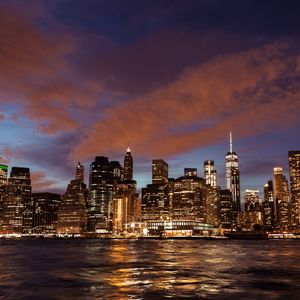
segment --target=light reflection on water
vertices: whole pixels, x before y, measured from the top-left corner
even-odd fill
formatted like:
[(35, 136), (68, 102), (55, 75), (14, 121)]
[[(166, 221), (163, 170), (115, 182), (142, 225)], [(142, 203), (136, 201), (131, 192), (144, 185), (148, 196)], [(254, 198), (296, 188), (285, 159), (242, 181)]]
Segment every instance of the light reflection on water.
[(300, 241), (250, 241), (154, 240), (18, 240), (13, 241), (0, 240), (0, 299), (170, 299), (183, 299), (188, 298), (201, 299), (300, 299)]

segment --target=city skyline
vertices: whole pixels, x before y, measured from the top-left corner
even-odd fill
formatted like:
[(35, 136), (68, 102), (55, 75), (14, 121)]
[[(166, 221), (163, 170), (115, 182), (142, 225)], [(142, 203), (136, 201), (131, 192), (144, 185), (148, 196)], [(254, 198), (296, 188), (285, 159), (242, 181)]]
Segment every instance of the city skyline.
[(180, 177), (185, 168), (196, 167), (201, 175), (204, 160), (214, 160), (220, 186), (225, 186), (224, 156), (228, 151), (228, 132), (233, 131), (234, 150), (239, 154), (241, 190), (258, 188), (262, 196), (264, 184), (271, 178), (275, 166), (283, 167), (284, 174), (288, 173), (287, 150), (299, 149), (299, 75), (299, 16), (300, 6), (295, 0), (285, 4), (281, 1), (190, 1), (176, 1), (143, 2), (137, 1), (123, 2), (83, 1), (1, 1), (0, 8), (1, 42), (0, 73), (0, 123), (1, 129), (0, 162), (12, 166), (24, 166), (32, 169), (33, 190), (63, 193), (73, 173), (73, 166), (80, 160), (86, 167), (96, 155), (103, 155), (122, 162), (124, 149), (129, 145), (134, 157), (134, 175), (137, 179), (139, 189), (146, 185), (151, 177), (151, 159), (164, 159), (170, 166), (170, 177)]

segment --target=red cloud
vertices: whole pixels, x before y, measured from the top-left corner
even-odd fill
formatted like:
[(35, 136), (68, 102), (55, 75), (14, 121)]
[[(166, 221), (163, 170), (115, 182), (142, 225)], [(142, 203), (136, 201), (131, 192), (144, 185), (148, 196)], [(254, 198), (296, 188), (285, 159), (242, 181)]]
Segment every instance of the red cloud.
[(47, 179), (45, 173), (41, 171), (33, 171), (35, 172), (31, 172), (32, 187), (33, 191), (37, 192), (38, 191), (46, 191), (51, 188), (56, 184), (58, 183), (58, 181), (52, 180)]
[(92, 127), (85, 132), (80, 142), (71, 154), (76, 158), (88, 158), (98, 153), (107, 153), (111, 151), (120, 151), (129, 142), (137, 152), (154, 156), (168, 155), (189, 150), (197, 146), (206, 145), (216, 142), (225, 137), (230, 129), (234, 130), (237, 136), (247, 135), (266, 130), (275, 123), (281, 126), (285, 126), (296, 118), (295, 111), (299, 111), (300, 104), (297, 100), (300, 93), (296, 86), (292, 93), (282, 88), (279, 83), (282, 76), (291, 76), (294, 80), (299, 73), (295, 67), (297, 56), (286, 55), (289, 49), (287, 43), (269, 45), (264, 47), (225, 56), (221, 56), (197, 67), (188, 69), (182, 73), (179, 79), (170, 84), (137, 98), (132, 101), (104, 111), (104, 119), (95, 123)]
[(76, 74), (71, 66), (67, 61), (65, 55), (75, 52), (76, 46), (74, 41), (67, 32), (54, 26), (51, 33), (51, 25), (45, 32), (41, 31), (27, 15), (17, 9), (8, 6), (0, 5), (0, 70), (0, 102), (22, 104), (23, 111), (18, 114), (36, 121), (40, 130), (52, 134), (66, 130), (76, 130), (81, 125), (81, 120), (73, 116), (72, 112), (76, 110), (80, 111), (83, 106), (90, 108), (94, 105), (95, 95), (102, 89), (99, 84), (82, 80), (78, 85)]

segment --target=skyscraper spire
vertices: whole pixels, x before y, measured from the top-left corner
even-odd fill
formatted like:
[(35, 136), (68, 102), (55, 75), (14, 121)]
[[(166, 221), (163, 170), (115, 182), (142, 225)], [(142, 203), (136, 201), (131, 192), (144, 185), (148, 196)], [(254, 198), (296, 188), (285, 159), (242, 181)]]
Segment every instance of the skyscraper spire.
[(233, 151), (232, 142), (232, 133), (230, 130), (230, 153), (234, 152)]

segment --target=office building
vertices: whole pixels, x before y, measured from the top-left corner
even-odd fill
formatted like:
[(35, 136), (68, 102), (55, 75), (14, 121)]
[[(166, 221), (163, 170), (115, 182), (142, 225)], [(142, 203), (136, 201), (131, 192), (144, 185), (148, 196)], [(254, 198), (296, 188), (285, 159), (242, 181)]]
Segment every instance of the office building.
[(232, 135), (230, 131), (230, 149), (225, 158), (226, 166), (226, 186), (228, 190), (232, 193), (232, 215), (233, 221), (234, 223), (237, 218), (238, 214), (241, 210), (240, 199), (240, 174), (238, 166), (238, 156), (234, 151), (233, 153), (232, 140)]
[(168, 165), (164, 160), (160, 159), (157, 159), (152, 161), (152, 184), (166, 184), (168, 181)]
[(204, 177), (206, 181), (206, 184), (211, 186), (212, 187), (216, 187), (217, 185), (217, 171), (215, 170), (214, 161), (212, 160), (206, 160), (204, 163)]
[(297, 151), (288, 151), (289, 169), (290, 182), (291, 200), (291, 225), (295, 227), (300, 225), (300, 150), (295, 150)]
[(130, 149), (128, 146), (124, 159), (124, 180), (132, 180), (133, 178), (133, 160)]
[(0, 222), (0, 232), (5, 234), (18, 233), (22, 233), (23, 211), (23, 199), (25, 195), (31, 193), (31, 189), (30, 168), (14, 167), (11, 170), (9, 180), (2, 197), (2, 208)]
[(86, 205), (87, 195), (87, 190), (86, 186), (84, 182), (84, 168), (79, 162), (76, 168), (76, 174), (75, 179), (71, 180), (64, 195), (62, 197), (62, 201), (58, 211), (57, 230), (58, 234), (66, 234), (71, 235), (78, 234), (82, 234), (86, 232), (87, 224), (87, 209)]
[(61, 202), (61, 198), (59, 194), (49, 193), (32, 193), (24, 196), (24, 203), (23, 226), (23, 234), (57, 234), (57, 226), (58, 210)]

